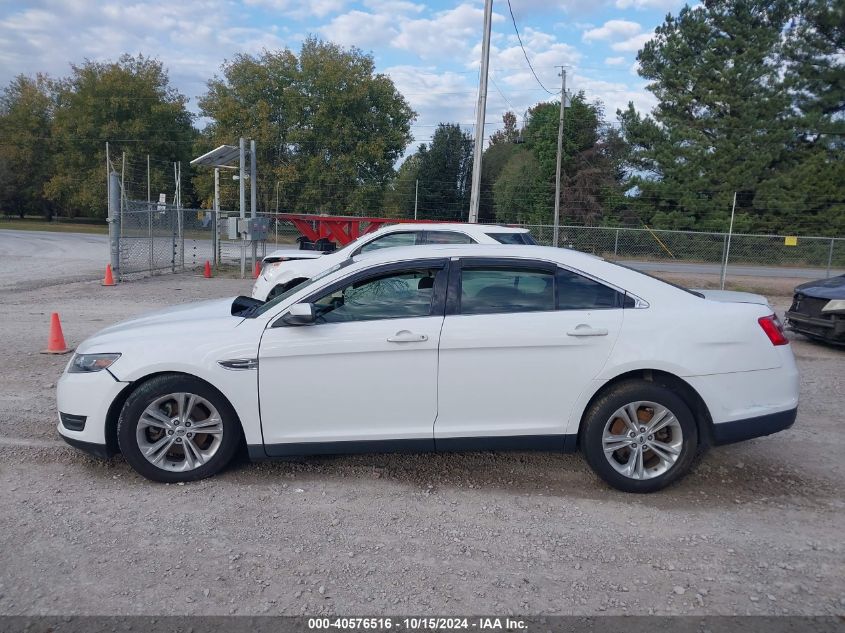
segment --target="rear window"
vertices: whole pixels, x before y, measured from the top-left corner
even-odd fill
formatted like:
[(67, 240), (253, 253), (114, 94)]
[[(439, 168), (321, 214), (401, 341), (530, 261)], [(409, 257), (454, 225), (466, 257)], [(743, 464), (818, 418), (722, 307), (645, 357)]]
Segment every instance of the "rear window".
[(536, 245), (537, 243), (529, 233), (526, 232), (514, 233), (487, 233), (486, 235), (503, 244), (532, 245)]

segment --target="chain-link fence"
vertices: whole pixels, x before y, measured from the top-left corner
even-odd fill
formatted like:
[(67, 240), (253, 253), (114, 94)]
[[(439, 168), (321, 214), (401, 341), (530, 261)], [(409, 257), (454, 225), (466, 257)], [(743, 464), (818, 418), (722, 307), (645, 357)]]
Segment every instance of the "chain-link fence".
[[(559, 245), (614, 260), (665, 263), (674, 262), (722, 265), (727, 254), (729, 266), (783, 269), (785, 275), (817, 277), (841, 273), (845, 268), (845, 238), (734, 234), (729, 241), (727, 233), (716, 233), (607, 227), (561, 226), (559, 230)], [(243, 247), (249, 261), (252, 253), (251, 245), (228, 237), (228, 216), (238, 216), (238, 212), (186, 209), (163, 203), (140, 201), (126, 201), (121, 215), (120, 230), (120, 275), (125, 278), (132, 275), (172, 272), (201, 268), (207, 260), (214, 266), (239, 264)], [(260, 258), (277, 247), (297, 248), (298, 231), (291, 222), (271, 214), (262, 214), (269, 218), (268, 241), (257, 243), (256, 256)], [(548, 225), (526, 226), (540, 244), (551, 245), (553, 240), (553, 227)], [(796, 275), (796, 269), (802, 269), (802, 274)]]
[(206, 261), (214, 261), (215, 235), (215, 217), (210, 211), (179, 208), (171, 204), (125, 201), (120, 217), (119, 232), (120, 274), (123, 278), (134, 275), (182, 271), (202, 267)]
[[(823, 271), (845, 269), (845, 238), (741, 234), (732, 234), (729, 242), (727, 233), (710, 233), (704, 232), (605, 227), (563, 226), (559, 228), (559, 245), (611, 259), (651, 261), (672, 261), (722, 264), (727, 254), (729, 265), (736, 264), (778, 268), (800, 267), (813, 268)], [(545, 225), (526, 226), (539, 243), (549, 245), (553, 242), (553, 226)]]
[[(123, 279), (146, 275), (178, 272), (203, 268), (206, 261), (216, 268), (222, 265), (239, 265), (243, 248), (246, 248), (245, 257), (251, 260), (252, 244), (228, 237), (228, 217), (238, 217), (238, 212), (181, 208), (168, 203), (127, 200), (123, 202), (119, 222), (119, 275)], [(272, 217), (270, 224), (269, 240), (273, 244), (297, 246), (298, 233), (291, 223)], [(266, 254), (267, 242), (256, 242), (256, 257), (261, 258)]]

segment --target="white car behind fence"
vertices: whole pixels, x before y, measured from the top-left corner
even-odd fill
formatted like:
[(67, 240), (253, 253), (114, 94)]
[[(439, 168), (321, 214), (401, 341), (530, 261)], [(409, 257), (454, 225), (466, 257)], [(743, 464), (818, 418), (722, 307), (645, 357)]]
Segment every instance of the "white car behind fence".
[(363, 236), (339, 250), (325, 254), (319, 251), (296, 249), (278, 249), (263, 258), (261, 271), (252, 291), (252, 298), (267, 300), (356, 255), (390, 247), (442, 244), (536, 244), (528, 229), (493, 225), (433, 223), (414, 223), (390, 225)]

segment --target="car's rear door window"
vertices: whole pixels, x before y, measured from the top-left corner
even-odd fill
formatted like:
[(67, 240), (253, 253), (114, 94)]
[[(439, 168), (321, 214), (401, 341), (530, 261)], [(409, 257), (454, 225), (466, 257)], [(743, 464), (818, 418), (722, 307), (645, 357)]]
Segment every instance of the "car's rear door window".
[(419, 232), (412, 231), (402, 232), (391, 233), (375, 239), (361, 247), (355, 254), (370, 252), (384, 248), (416, 245), (418, 241)]
[(427, 231), (422, 234), (425, 236), (425, 244), (467, 244), (476, 243), (476, 241), (469, 236), (463, 233), (455, 231)]
[(518, 267), (465, 267), (461, 273), (460, 313), (467, 315), (555, 310), (554, 274), (547, 270)]
[(559, 269), (557, 275), (557, 310), (582, 310), (620, 308), (624, 306), (624, 294), (612, 288), (587, 277), (565, 269)]
[(538, 244), (528, 232), (515, 232), (511, 233), (503, 232), (494, 232), (488, 233), (486, 235), (503, 244), (532, 245)]

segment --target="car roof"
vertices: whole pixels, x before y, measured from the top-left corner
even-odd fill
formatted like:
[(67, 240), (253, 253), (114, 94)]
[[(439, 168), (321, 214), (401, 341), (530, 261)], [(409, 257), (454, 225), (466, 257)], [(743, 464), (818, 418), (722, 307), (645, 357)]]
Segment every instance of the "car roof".
[(500, 225), (492, 225), (464, 223), (417, 222), (419, 223), (401, 223), (389, 225), (380, 229), (380, 231), (409, 230), (414, 230), (435, 231), (439, 230), (452, 231), (459, 231), (471, 235), (494, 233), (528, 233), (529, 229), (518, 227), (511, 227)]
[(534, 245), (490, 244), (466, 244), (452, 245), (427, 245), (394, 247), (365, 252), (355, 256), (354, 261), (365, 261), (370, 264), (397, 262), (407, 260), (435, 258), (468, 257), (506, 257), (540, 259), (565, 263), (605, 261), (593, 255), (566, 248), (550, 247)]
[(664, 297), (682, 301), (694, 296), (688, 292), (661, 280), (590, 254), (566, 248), (532, 245), (490, 244), (428, 245), (393, 247), (363, 253), (352, 258), (350, 269), (362, 269), (381, 264), (388, 264), (432, 259), (457, 258), (510, 258), (545, 261), (561, 265), (627, 291), (650, 302), (655, 298)]

